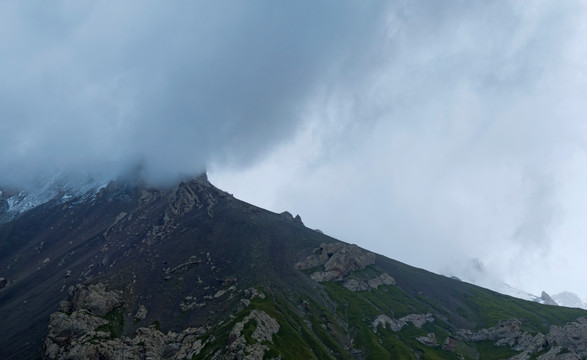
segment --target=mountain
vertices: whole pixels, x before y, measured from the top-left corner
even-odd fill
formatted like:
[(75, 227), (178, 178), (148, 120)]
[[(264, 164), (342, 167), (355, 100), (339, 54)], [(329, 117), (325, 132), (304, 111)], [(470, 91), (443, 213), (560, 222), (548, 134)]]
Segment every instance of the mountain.
[(168, 188), (151, 188), (138, 181), (113, 181), (106, 186), (63, 197), (59, 195), (5, 220), (0, 226), (0, 315), (3, 330), (0, 339), (0, 358), (5, 359), (159, 359), (497, 359), (506, 358), (573, 359), (587, 356), (587, 311), (551, 306), (517, 299), (407, 265), (335, 239), (304, 226), (300, 217), (286, 213), (276, 214), (241, 201), (211, 185), (204, 175)]
[(552, 296), (553, 300), (558, 304), (562, 306), (580, 308), (587, 309), (587, 304), (584, 303), (579, 296), (571, 292), (566, 291), (559, 293)]

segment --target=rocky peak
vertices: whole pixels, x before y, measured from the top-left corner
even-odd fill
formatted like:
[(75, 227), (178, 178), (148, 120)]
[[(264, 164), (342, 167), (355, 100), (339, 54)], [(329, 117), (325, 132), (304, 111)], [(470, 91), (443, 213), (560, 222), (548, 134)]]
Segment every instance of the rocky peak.
[(553, 305), (558, 306), (559, 304), (551, 298), (549, 294), (544, 291), (543, 290), (540, 299), (542, 300), (544, 304), (549, 305)]
[(215, 198), (215, 191), (210, 191), (215, 189), (208, 181), (206, 174), (202, 174), (189, 182), (183, 182), (173, 189), (168, 197), (169, 204), (167, 217), (171, 215), (180, 216), (192, 210), (196, 207), (199, 209), (206, 208), (209, 216), (212, 217), (213, 215), (212, 209), (217, 201)]
[(299, 214), (294, 217), (290, 212), (286, 211), (285, 211), (280, 214), (283, 218), (284, 218), (290, 221), (297, 223), (301, 225), (305, 225), (304, 224)]

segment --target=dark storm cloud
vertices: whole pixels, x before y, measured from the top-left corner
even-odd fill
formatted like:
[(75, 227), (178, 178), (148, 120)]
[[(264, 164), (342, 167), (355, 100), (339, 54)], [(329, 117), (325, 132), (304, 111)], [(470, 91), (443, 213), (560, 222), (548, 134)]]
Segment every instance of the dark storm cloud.
[(228, 1), (222, 2), (64, 2), (50, 3), (40, 2), (3, 2), (0, 7), (0, 180), (5, 183), (27, 181), (56, 170), (89, 171), (98, 176), (111, 176), (130, 166), (141, 166), (151, 180), (160, 181), (182, 173), (195, 173), (203, 170), (209, 161), (246, 165), (295, 132), (302, 120), (307, 101), (333, 79), (348, 78), (369, 59), (363, 57), (383, 35), (384, 12), (381, 5), (339, 1), (317, 2)]

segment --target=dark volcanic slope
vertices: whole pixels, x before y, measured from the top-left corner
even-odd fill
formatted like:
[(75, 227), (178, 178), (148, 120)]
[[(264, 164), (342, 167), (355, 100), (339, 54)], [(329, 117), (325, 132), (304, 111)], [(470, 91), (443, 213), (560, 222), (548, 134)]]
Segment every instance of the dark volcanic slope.
[[(493, 345), (479, 345), (467, 335), (457, 335), (460, 330), (494, 326), (501, 320), (516, 318), (520, 323), (514, 331), (547, 332), (550, 325), (562, 325), (586, 314), (580, 310), (548, 307), (511, 298), (402, 264), (348, 245), (324, 246), (338, 241), (308, 228), (288, 214), (275, 214), (240, 201), (214, 187), (203, 176), (168, 190), (152, 189), (124, 183), (112, 183), (93, 197), (78, 198), (61, 205), (47, 204), (28, 212), (12, 222), (0, 226), (0, 275), (9, 282), (0, 291), (0, 315), (3, 331), (0, 337), (0, 359), (14, 359), (49, 356), (45, 344), (50, 315), (59, 310), (61, 301), (69, 298), (69, 305), (61, 305), (63, 320), (82, 310), (83, 287), (71, 288), (79, 284), (106, 284), (109, 290), (118, 290), (121, 300), (108, 308), (109, 326), (95, 327), (91, 346), (97, 346), (100, 328), (109, 335), (110, 349), (99, 353), (103, 358), (114, 357), (112, 347), (136, 336), (137, 329), (179, 333), (189, 328), (197, 328), (199, 346), (193, 345), (189, 358), (239, 358), (238, 351), (249, 354), (256, 345), (266, 348), (260, 353), (270, 357), (395, 358), (458, 358), (473, 358), (502, 349)], [(247, 327), (247, 319), (253, 316), (257, 325), (263, 323), (265, 314), (280, 325), (267, 339)], [(53, 337), (53, 349), (69, 349), (81, 334), (68, 328)], [(158, 357), (181, 358), (176, 353), (185, 340), (177, 340), (161, 347)], [(413, 340), (431, 333), (435, 334), (442, 347)], [(404, 316), (409, 330), (396, 331), (387, 319), (400, 321)], [(421, 327), (410, 320), (413, 314), (431, 314)], [(146, 340), (133, 344), (145, 356), (151, 351)], [(144, 316), (133, 317), (141, 307), (148, 310)], [(244, 323), (242, 337), (236, 329), (239, 321)], [(252, 289), (264, 295), (258, 297), (250, 296)], [(382, 284), (369, 282), (381, 278)]]
[[(322, 241), (335, 241), (295, 222), (286, 216), (277, 215), (242, 202), (215, 188), (202, 177), (196, 180), (167, 191), (148, 189), (114, 183), (91, 199), (80, 202), (75, 199), (56, 208), (48, 204), (27, 213), (15, 221), (0, 227), (0, 276), (8, 279), (9, 285), (0, 291), (0, 315), (5, 331), (0, 337), (0, 357), (24, 351), (28, 354), (34, 348), (40, 348), (47, 329), (49, 314), (58, 309), (60, 301), (66, 298), (68, 286), (99, 278), (107, 278), (110, 283), (131, 288), (137, 294), (149, 294), (150, 298), (142, 301), (166, 328), (182, 327), (184, 323), (202, 323), (214, 306), (177, 321), (179, 307), (169, 305), (191, 295), (199, 298), (216, 293), (222, 286), (223, 279), (233, 276), (242, 287), (266, 283), (278, 286), (308, 283), (308, 279), (292, 267), (299, 249), (316, 247)], [(183, 264), (198, 271), (169, 271)], [(199, 281), (207, 286), (193, 287)]]

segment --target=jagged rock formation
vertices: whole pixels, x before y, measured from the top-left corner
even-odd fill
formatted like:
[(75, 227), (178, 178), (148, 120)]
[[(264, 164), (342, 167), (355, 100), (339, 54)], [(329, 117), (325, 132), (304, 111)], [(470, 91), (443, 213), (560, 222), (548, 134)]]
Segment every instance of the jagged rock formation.
[(283, 218), (284, 218), (295, 223), (302, 225), (304, 225), (302, 220), (299, 214), (294, 217), (293, 216), (290, 212), (286, 211), (285, 211), (280, 214)]
[(540, 298), (544, 304), (558, 306), (559, 304), (551, 298), (549, 294), (544, 291), (543, 290)]

